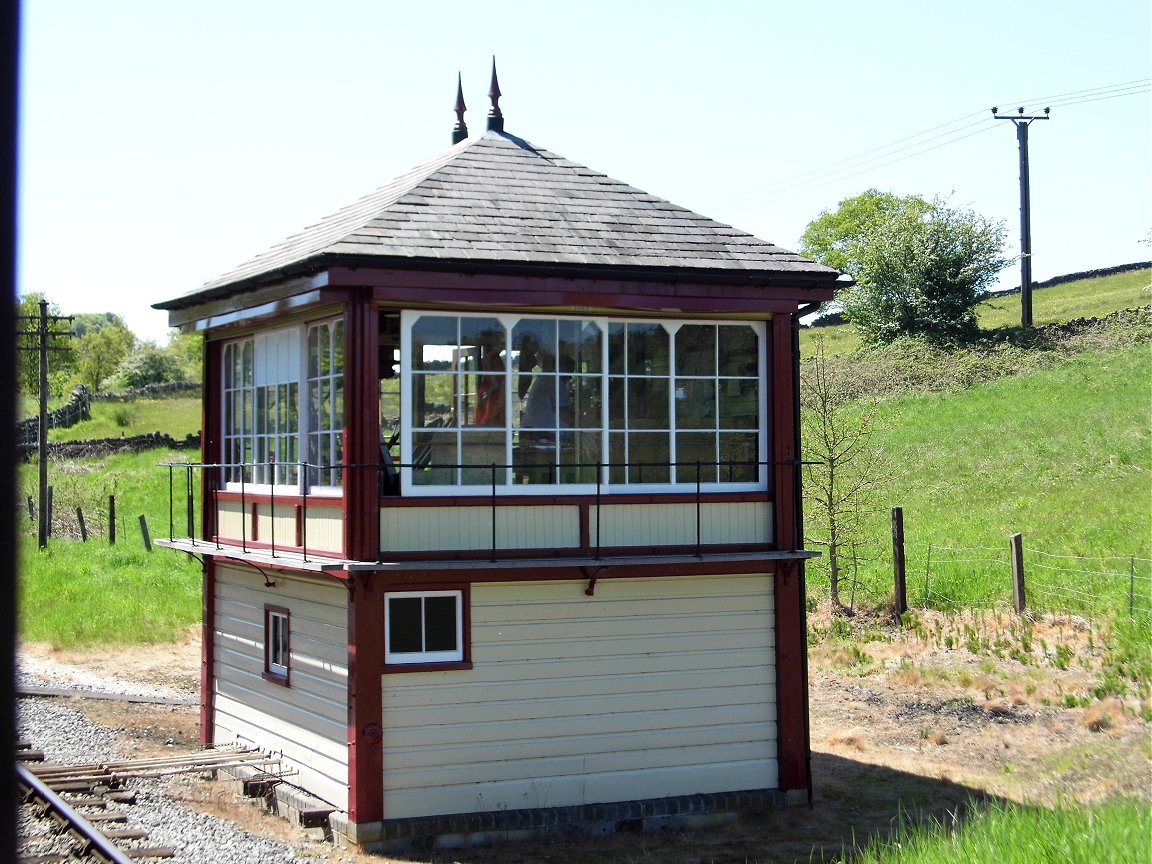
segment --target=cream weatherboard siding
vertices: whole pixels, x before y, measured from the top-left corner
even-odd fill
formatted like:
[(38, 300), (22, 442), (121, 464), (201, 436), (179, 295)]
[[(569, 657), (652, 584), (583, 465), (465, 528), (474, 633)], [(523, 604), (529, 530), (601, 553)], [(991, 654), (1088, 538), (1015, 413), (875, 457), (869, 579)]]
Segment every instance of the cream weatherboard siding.
[[(266, 587), (262, 575), (250, 569), (221, 567), (216, 570), (214, 681), (215, 691), (214, 742), (255, 742), (262, 750), (281, 752), (285, 767), (300, 773), (289, 780), (338, 807), (347, 807), (347, 594), (342, 584), (299, 580), (277, 572), (270, 575), (276, 587)], [(264, 680), (264, 611), (265, 603), (289, 609), (290, 686), (286, 687)]]
[(584, 581), (474, 584), (471, 594), (472, 670), (385, 674), (383, 680), (384, 818), (574, 805), (777, 786), (772, 577), (765, 575), (731, 576), (601, 580), (588, 598)]

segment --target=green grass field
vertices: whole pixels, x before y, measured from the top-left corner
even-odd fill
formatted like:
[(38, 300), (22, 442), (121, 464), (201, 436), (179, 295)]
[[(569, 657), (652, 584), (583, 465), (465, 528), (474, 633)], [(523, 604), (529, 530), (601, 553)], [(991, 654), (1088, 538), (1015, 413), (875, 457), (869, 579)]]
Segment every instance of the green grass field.
[(961, 862), (996, 862), (1000, 864), (1037, 864), (1042, 861), (1074, 864), (1144, 864), (1152, 854), (1152, 813), (1145, 802), (1127, 799), (1115, 799), (1093, 807), (1068, 806), (1050, 810), (1011, 804), (995, 806), (958, 825), (939, 826), (935, 829), (914, 828), (900, 832), (899, 839), (876, 844), (852, 859), (857, 864), (957, 864)]

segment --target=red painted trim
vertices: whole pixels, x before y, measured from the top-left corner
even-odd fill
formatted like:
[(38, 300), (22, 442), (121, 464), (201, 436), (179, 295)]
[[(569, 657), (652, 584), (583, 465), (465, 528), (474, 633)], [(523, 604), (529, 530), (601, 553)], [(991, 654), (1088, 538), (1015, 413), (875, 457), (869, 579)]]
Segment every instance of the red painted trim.
[(808, 720), (805, 665), (806, 659), (802, 581), (803, 569), (801, 561), (780, 562), (776, 570), (775, 587), (775, 622), (776, 632), (778, 756), (780, 788), (784, 790), (806, 789), (809, 785)]
[(338, 508), (343, 506), (343, 496), (316, 496), (290, 495), (246, 492), (242, 493), (232, 490), (217, 490), (216, 494), (218, 501), (228, 503), (241, 502), (268, 505), (272, 504), (296, 506), (303, 508), (306, 503), (309, 510), (316, 508)]
[(347, 654), (348, 662), (348, 814), (350, 822), (357, 824), (376, 822), (383, 819), (382, 679), (384, 650), (384, 598), (383, 581), (373, 574), (344, 574), (349, 581), (348, 634)]
[[(201, 461), (206, 464), (216, 464), (220, 462), (221, 439), (221, 424), (222, 350), (222, 343), (206, 341), (204, 347), (204, 364), (202, 384)], [(218, 478), (216, 472), (202, 470), (199, 474), (200, 487), (201, 537), (206, 538), (213, 536), (215, 508), (213, 498)]]
[(667, 314), (670, 309), (687, 313), (758, 314), (794, 311), (797, 304), (833, 299), (835, 288), (832, 279), (790, 278), (782, 274), (717, 272), (701, 278), (699, 274), (648, 274), (637, 272), (623, 278), (618, 270), (595, 276), (573, 267), (558, 275), (523, 275), (474, 272), (474, 267), (440, 271), (336, 266), (326, 270), (331, 287), (372, 287), (374, 301), (406, 306), (442, 307), (462, 304), (469, 308), (500, 306), (508, 308), (568, 310), (586, 314), (627, 310)]
[(383, 670), (385, 674), (390, 675), (417, 672), (432, 672), (470, 670), (474, 669), (473, 662), (460, 662), (417, 664), (385, 664)]
[(344, 459), (346, 464), (365, 467), (349, 468), (344, 473), (344, 546), (346, 557), (355, 560), (373, 560), (378, 554), (380, 546), (379, 487), (379, 389), (378, 368), (379, 338), (379, 312), (369, 297), (362, 296), (349, 301), (345, 309), (344, 398)]
[(202, 591), (202, 601), (200, 693), (200, 743), (206, 746), (214, 744), (215, 689), (214, 685), (215, 579), (216, 561), (211, 558), (205, 558), (203, 564)]
[[(779, 562), (775, 570), (775, 603), (774, 607), (777, 669), (778, 756), (780, 788), (784, 790), (808, 789), (810, 784), (809, 760), (806, 634), (802, 561)], [(774, 317), (771, 326), (771, 348), (773, 427), (773, 457), (776, 461), (774, 523), (777, 548), (801, 548), (803, 544), (797, 501), (800, 478), (798, 460), (800, 456), (796, 385), (799, 357), (793, 330), (795, 315)]]

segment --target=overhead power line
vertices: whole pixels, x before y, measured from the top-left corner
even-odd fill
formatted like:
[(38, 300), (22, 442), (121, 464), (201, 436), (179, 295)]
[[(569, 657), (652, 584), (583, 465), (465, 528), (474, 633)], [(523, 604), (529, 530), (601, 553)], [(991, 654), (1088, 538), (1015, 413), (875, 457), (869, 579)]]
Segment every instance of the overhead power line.
[[(711, 206), (763, 204), (785, 199), (889, 166), (959, 142), (998, 127), (993, 119), (982, 109), (841, 159), (713, 200)], [(1074, 91), (1024, 99), (1001, 99), (999, 103), (1025, 106), (1042, 104), (1051, 107), (1063, 107), (1148, 93), (1152, 87), (1152, 79), (1145, 78)]]

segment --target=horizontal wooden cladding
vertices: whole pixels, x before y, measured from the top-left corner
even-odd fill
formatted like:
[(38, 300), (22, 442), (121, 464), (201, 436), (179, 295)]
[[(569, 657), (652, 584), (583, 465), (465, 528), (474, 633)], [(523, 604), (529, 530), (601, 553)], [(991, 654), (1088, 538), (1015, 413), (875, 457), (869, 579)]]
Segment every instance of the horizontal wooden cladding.
[(797, 304), (832, 299), (835, 289), (832, 280), (776, 273), (729, 272), (660, 274), (649, 271), (591, 273), (587, 268), (565, 268), (562, 273), (531, 275), (477, 272), (474, 264), (451, 270), (407, 270), (364, 267), (332, 267), (327, 272), (331, 287), (371, 288), (376, 302), (415, 307), (448, 306), (567, 310), (583, 312), (633, 310), (666, 314), (677, 311), (693, 314), (763, 314), (795, 312)]
[(765, 574), (612, 580), (600, 583), (594, 597), (586, 596), (583, 582), (553, 582), (474, 584), (472, 591), (472, 670), (384, 677), (385, 817), (546, 806), (562, 806), (684, 794), (775, 787), (777, 780), (772, 578)]
[(684, 552), (698, 545), (731, 549), (766, 549), (773, 540), (771, 503), (760, 496), (754, 500), (706, 502), (668, 500), (646, 495), (642, 501), (619, 501), (602, 499), (598, 507), (586, 500), (568, 504), (539, 502), (511, 504), (497, 498), (497, 506), (463, 506), (455, 505), (381, 508), (381, 552), (387, 555), (406, 554), (431, 558), (441, 553), (466, 553), (487, 554), (494, 550), (514, 556), (518, 554), (590, 554), (594, 549), (671, 548)]
[[(264, 576), (251, 570), (219, 566), (216, 572), (213, 666), (215, 694), (215, 740), (222, 743), (238, 737), (263, 749), (282, 753), (285, 766), (300, 772), (296, 782), (339, 807), (347, 806), (347, 593), (343, 586), (331, 580), (319, 581), (294, 577), (279, 571), (271, 575), (272, 586), (266, 585)], [(269, 603), (288, 610), (290, 620), (289, 687), (264, 680), (264, 606)]]

